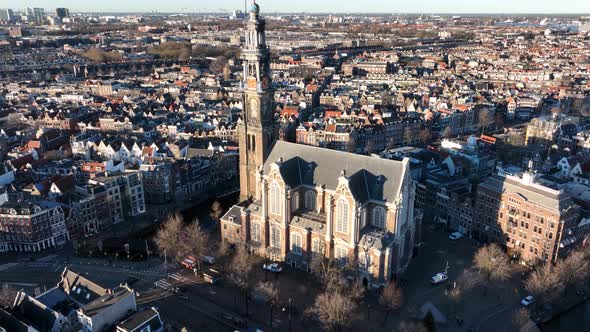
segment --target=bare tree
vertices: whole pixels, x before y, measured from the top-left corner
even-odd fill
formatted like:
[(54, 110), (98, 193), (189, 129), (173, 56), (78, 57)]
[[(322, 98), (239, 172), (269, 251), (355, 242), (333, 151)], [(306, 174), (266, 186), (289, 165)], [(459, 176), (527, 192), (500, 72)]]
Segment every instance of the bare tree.
[(586, 260), (583, 251), (572, 251), (566, 258), (559, 260), (555, 266), (555, 271), (559, 280), (564, 285), (563, 289), (566, 295), (568, 288), (586, 280), (590, 274), (590, 263)]
[(379, 298), (379, 302), (386, 310), (386, 314), (383, 325), (384, 323), (384, 326), (387, 322), (388, 317), (391, 311), (395, 311), (401, 308), (403, 301), (403, 293), (401, 289), (393, 282), (389, 282), (383, 290)]
[(244, 247), (238, 245), (238, 247), (229, 267), (229, 277), (232, 282), (243, 292), (245, 298), (246, 316), (248, 315), (248, 291), (250, 287), (249, 280), (249, 275), (252, 268), (252, 264), (249, 261), (248, 253)]
[(451, 127), (449, 126), (450, 127), (446, 127), (443, 132), (442, 135), (445, 138), (451, 138), (453, 135), (453, 131)]
[(487, 109), (483, 109), (479, 111), (478, 116), (478, 121), (480, 128), (481, 126), (481, 130), (482, 136), (486, 127), (489, 125), (490, 119), (490, 114), (488, 110)]
[(333, 330), (337, 328), (346, 327), (350, 325), (352, 321), (352, 313), (357, 305), (348, 297), (339, 292), (333, 292), (327, 290), (317, 296), (313, 305), (309, 311), (312, 314), (317, 316), (326, 330)]
[(386, 143), (386, 148), (388, 149), (392, 149), (396, 147), (396, 140), (392, 137), (393, 138), (389, 138)]
[(179, 213), (170, 215), (157, 233), (154, 240), (161, 254), (170, 256), (177, 260), (181, 259), (182, 252), (182, 248), (181, 244), (183, 243), (182, 238), (184, 225), (183, 220)]
[(228, 62), (228, 59), (224, 56), (219, 56), (214, 60), (212, 61), (209, 68), (211, 72), (215, 74), (219, 74), (222, 73), (224, 68)]
[(405, 127), (403, 135), (404, 144), (407, 145), (408, 145), (412, 144), (413, 140), (414, 133), (412, 131), (410, 127)]
[(269, 304), (270, 308), (270, 312), (269, 325), (272, 329), (273, 313), (273, 309), (279, 302), (279, 291), (277, 287), (271, 282), (265, 281), (266, 282), (261, 282), (257, 285), (255, 289), (258, 293), (264, 297), (265, 301)]
[(431, 139), (431, 133), (429, 129), (427, 128), (425, 128), (421, 130), (419, 135), (420, 139), (420, 142), (425, 145), (429, 143)]
[(223, 208), (220, 202), (216, 200), (212, 205), (211, 207), (210, 216), (218, 223), (223, 214)]
[(0, 287), (0, 308), (5, 308), (10, 306), (14, 303), (17, 293), (16, 289), (15, 289), (11, 287)]
[(514, 311), (512, 315), (512, 323), (516, 330), (519, 330), (526, 325), (526, 324), (529, 320), (529, 312), (527, 308), (521, 308), (514, 310)]
[(496, 130), (497, 132), (504, 124), (504, 117), (502, 113), (498, 112), (496, 112), (494, 121)]
[(203, 230), (198, 219), (195, 219), (191, 225), (186, 227), (186, 231), (183, 232), (184, 236), (184, 240), (181, 244), (182, 248), (181, 250), (184, 255), (190, 255), (196, 259), (197, 267), (197, 272), (201, 272), (201, 258), (206, 255), (207, 252), (211, 243), (209, 235), (205, 230)]
[(349, 293), (351, 297), (351, 298), (356, 304), (361, 303), (364, 298), (366, 293), (366, 289), (362, 282), (359, 278), (355, 278), (352, 282), (349, 289)]
[(537, 306), (541, 305), (546, 300), (560, 291), (563, 286), (559, 279), (558, 273), (555, 270), (551, 262), (547, 262), (540, 266), (539, 266), (532, 272), (530, 274), (525, 282), (525, 288), (535, 296), (537, 300)]
[(477, 268), (485, 277), (487, 282), (484, 288), (484, 295), (487, 291), (487, 284), (493, 281), (502, 281), (507, 279), (511, 273), (510, 265), (508, 256), (505, 253), (497, 244), (493, 243), (480, 248), (479, 248), (474, 257), (474, 264)]

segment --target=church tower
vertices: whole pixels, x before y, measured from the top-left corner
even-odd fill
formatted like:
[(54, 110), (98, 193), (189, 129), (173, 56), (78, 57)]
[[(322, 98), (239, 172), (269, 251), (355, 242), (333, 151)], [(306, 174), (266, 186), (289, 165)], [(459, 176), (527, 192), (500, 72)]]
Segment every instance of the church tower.
[(270, 68), (270, 54), (265, 39), (265, 22), (260, 16), (260, 6), (253, 2), (246, 24), (245, 45), (242, 51), (243, 69), (243, 79), (242, 83), (243, 97), (243, 121), (238, 128), (240, 159), (240, 199), (245, 200), (256, 196), (256, 172), (264, 163), (278, 135), (278, 127), (274, 120), (274, 97), (271, 85)]

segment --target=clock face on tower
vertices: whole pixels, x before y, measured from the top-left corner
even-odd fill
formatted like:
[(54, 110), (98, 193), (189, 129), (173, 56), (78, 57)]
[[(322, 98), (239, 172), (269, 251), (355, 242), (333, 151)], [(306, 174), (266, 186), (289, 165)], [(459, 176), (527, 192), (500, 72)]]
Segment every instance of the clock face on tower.
[(250, 99), (249, 105), (249, 109), (250, 115), (252, 118), (257, 118), (259, 113), (259, 104), (258, 100), (253, 98), (254, 99)]
[(247, 87), (250, 89), (255, 89), (257, 86), (257, 81), (255, 77), (251, 76), (247, 78)]

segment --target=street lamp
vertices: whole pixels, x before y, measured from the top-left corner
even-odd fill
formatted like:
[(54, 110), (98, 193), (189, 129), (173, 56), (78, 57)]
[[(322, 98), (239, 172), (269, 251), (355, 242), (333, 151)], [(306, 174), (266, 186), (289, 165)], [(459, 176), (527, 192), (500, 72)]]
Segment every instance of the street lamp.
[(291, 298), (288, 299), (288, 304), (287, 308), (283, 308), (282, 310), (284, 313), (287, 309), (288, 317), (288, 331), (291, 332), (291, 326), (292, 316), (291, 318), (292, 309)]

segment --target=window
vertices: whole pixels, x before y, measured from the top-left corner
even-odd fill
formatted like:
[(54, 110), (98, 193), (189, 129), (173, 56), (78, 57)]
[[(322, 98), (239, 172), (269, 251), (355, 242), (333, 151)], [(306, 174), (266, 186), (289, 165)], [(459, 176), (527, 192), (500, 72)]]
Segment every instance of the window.
[(321, 240), (316, 238), (317, 239), (313, 239), (312, 244), (312, 249), (311, 247), (312, 252), (312, 256), (316, 256), (322, 254), (322, 250)]
[(347, 251), (345, 247), (341, 246), (337, 246), (335, 252), (335, 258), (338, 265), (342, 266), (346, 265), (347, 259)]
[(336, 211), (336, 231), (342, 233), (347, 233), (348, 231), (349, 204), (348, 203), (345, 199), (340, 199), (337, 204)]
[(259, 242), (260, 242), (261, 230), (260, 224), (258, 223), (252, 223), (251, 226), (251, 237), (252, 241)]
[(271, 246), (275, 248), (280, 248), (281, 244), (281, 238), (280, 240), (281, 233), (280, 229), (276, 226), (273, 226), (271, 229)]
[(382, 207), (375, 207), (373, 210), (373, 224), (376, 226), (385, 228), (385, 209)]
[(294, 192), (292, 199), (292, 210), (295, 211), (299, 209), (299, 194), (298, 192)]
[(273, 182), (271, 186), (270, 195), (271, 203), (270, 205), (271, 213), (278, 215), (279, 215), (281, 210), (280, 205), (280, 188), (278, 184), (279, 183)]
[(297, 233), (293, 233), (291, 236), (291, 251), (297, 254), (301, 255), (302, 253), (302, 239), (301, 235)]
[(307, 191), (305, 194), (305, 207), (306, 209), (315, 210), (316, 208), (316, 196), (315, 192), (311, 191)]

